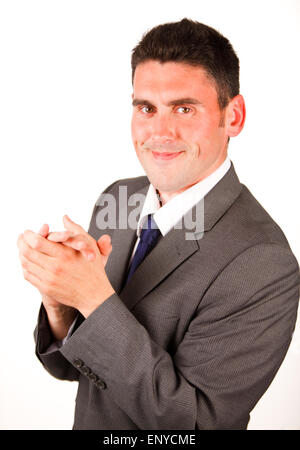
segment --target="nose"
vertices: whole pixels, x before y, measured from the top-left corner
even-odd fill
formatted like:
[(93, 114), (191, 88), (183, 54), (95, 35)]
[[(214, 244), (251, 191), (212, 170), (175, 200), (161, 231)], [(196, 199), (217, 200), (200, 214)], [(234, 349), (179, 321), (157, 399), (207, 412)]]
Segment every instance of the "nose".
[(158, 113), (148, 122), (150, 122), (152, 138), (154, 139), (158, 139), (162, 142), (168, 143), (173, 141), (176, 137), (176, 131), (174, 121), (169, 114)]

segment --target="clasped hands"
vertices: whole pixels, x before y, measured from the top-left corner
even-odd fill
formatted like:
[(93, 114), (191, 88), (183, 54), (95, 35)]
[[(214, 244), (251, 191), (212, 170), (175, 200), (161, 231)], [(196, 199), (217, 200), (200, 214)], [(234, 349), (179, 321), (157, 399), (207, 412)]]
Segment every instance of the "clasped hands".
[(24, 278), (39, 290), (42, 296), (45, 307), (50, 308), (68, 307), (77, 310), (85, 317), (89, 315), (102, 303), (115, 292), (109, 281), (105, 271), (105, 266), (112, 249), (110, 235), (102, 235), (97, 243), (80, 225), (73, 222), (68, 216), (64, 216), (63, 220), (66, 231), (49, 233), (49, 226), (44, 224), (39, 233), (27, 230), (19, 236), (18, 241), (19, 254), (23, 270)]

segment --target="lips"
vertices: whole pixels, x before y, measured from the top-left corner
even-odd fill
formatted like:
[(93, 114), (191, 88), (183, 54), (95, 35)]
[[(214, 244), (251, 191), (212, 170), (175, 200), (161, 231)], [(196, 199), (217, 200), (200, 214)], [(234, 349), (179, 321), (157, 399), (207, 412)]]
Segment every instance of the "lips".
[(171, 152), (173, 153), (165, 152), (158, 152), (152, 151), (152, 153), (155, 159), (160, 160), (171, 160), (179, 156), (179, 155), (184, 152)]

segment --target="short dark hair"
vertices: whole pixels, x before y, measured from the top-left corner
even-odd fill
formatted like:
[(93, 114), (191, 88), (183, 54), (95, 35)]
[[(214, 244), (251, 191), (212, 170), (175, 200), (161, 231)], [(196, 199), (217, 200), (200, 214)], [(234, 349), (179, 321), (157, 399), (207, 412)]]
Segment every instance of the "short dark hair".
[(213, 80), (215, 84), (218, 96), (219, 105), (221, 110), (227, 106), (230, 99), (239, 94), (239, 60), (229, 40), (214, 29), (204, 24), (185, 18), (179, 22), (175, 22), (158, 25), (144, 34), (141, 40), (132, 52), (131, 64), (132, 68), (132, 83), (137, 65), (149, 60), (156, 60), (162, 62), (177, 62), (184, 63), (195, 66), (201, 66)]

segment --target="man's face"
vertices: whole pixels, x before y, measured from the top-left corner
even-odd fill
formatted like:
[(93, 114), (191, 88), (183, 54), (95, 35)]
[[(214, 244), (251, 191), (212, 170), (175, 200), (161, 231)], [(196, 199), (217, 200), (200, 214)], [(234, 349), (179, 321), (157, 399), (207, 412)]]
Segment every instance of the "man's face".
[(210, 174), (223, 162), (226, 156), (228, 136), (222, 120), (225, 113), (220, 111), (216, 90), (214, 84), (208, 77), (204, 69), (181, 63), (171, 62), (161, 63), (157, 61), (151, 60), (138, 65), (135, 72), (133, 90), (132, 137), (137, 156), (150, 181), (159, 191), (171, 194), (181, 192)]

